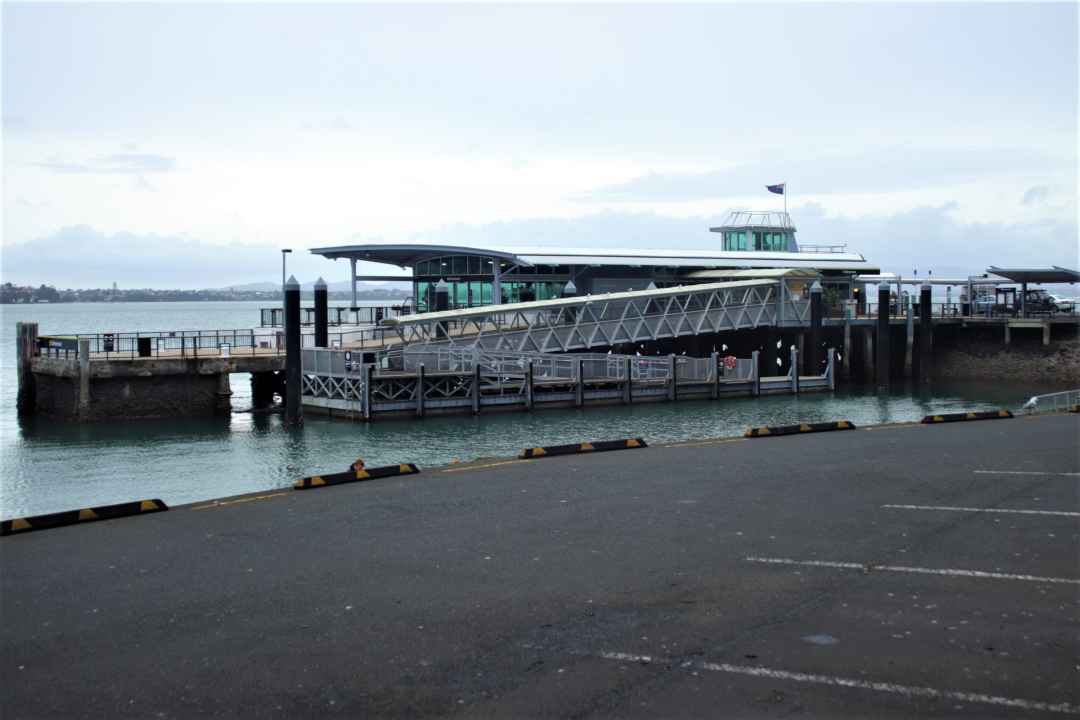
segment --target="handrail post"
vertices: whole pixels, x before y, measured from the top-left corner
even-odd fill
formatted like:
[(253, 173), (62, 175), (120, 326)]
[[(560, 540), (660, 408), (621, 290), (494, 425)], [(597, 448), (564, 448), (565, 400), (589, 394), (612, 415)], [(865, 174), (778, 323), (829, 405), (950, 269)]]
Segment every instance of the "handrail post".
[(632, 359), (628, 356), (625, 360), (625, 380), (623, 384), (623, 403), (628, 405), (632, 403)]

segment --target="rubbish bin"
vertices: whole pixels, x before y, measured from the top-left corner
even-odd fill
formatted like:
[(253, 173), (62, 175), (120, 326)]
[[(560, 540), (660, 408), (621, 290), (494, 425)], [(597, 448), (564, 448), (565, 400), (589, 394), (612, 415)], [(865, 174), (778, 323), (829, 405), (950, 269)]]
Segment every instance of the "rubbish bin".
[(138, 357), (150, 357), (152, 353), (152, 342), (153, 338), (149, 337), (137, 337), (137, 343)]

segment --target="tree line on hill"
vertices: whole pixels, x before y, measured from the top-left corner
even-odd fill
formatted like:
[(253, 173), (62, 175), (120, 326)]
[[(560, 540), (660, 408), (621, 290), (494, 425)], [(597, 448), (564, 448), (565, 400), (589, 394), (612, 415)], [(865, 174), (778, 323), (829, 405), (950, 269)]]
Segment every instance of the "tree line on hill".
[[(253, 301), (282, 302), (281, 290), (254, 290), (210, 289), (194, 290), (97, 288), (93, 289), (59, 289), (43, 284), (38, 287), (15, 285), (9, 281), (0, 285), (0, 304), (95, 302), (238, 301)], [(410, 296), (409, 290), (396, 288), (359, 289), (357, 295), (359, 301), (400, 301)], [(333, 300), (352, 300), (351, 291), (331, 291), (328, 296)], [(310, 297), (310, 291), (302, 294)]]

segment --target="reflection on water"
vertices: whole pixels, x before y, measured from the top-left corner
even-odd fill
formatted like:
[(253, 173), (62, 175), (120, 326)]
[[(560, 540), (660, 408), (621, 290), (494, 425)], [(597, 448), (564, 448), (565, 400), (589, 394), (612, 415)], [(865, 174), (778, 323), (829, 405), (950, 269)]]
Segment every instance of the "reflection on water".
[[(885, 396), (855, 387), (834, 393), (573, 409), (377, 421), (369, 424), (310, 417), (301, 429), (283, 429), (280, 414), (235, 413), (228, 417), (82, 425), (32, 419), (19, 422), (15, 437), (5, 437), (0, 506), (3, 518), (155, 496), (173, 504), (288, 486), (300, 475), (343, 468), (360, 455), (371, 465), (415, 461), (421, 468), (484, 457), (511, 456), (523, 447), (610, 438), (640, 436), (653, 443), (740, 435), (747, 426), (847, 419), (859, 425), (914, 421), (926, 414), (1001, 407), (1017, 408), (1032, 394), (1061, 388), (954, 382), (923, 388), (900, 388)], [(246, 383), (235, 377), (237, 407), (242, 406)]]

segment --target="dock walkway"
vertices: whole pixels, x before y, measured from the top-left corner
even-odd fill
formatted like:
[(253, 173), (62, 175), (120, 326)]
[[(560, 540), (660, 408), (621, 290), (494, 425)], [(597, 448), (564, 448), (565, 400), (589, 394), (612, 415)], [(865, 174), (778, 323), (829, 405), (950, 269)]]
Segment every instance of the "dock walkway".
[(170, 512), (11, 536), (0, 540), (0, 565), (4, 586), (0, 702), (5, 718), (415, 716), (512, 717), (877, 717), (1058, 717), (1080, 714), (1077, 537), (1080, 415), (1063, 415), (924, 426), (896, 426), (780, 438), (704, 440), (639, 450), (426, 469), (417, 476), (299, 492), (280, 490), (175, 509)]

